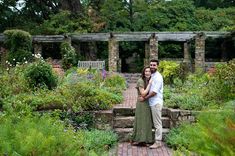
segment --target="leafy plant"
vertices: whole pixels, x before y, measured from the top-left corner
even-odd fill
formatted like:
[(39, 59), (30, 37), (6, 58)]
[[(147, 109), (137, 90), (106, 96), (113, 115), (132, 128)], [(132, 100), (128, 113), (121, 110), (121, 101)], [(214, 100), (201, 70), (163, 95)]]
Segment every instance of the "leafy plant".
[(44, 87), (42, 86), (49, 88), (47, 89), (52, 89), (56, 87), (57, 85), (57, 79), (56, 75), (52, 72), (52, 67), (47, 63), (42, 60), (40, 60), (33, 63), (28, 66), (25, 72), (25, 77), (29, 84), (31, 88), (38, 87)]
[(3, 71), (0, 76), (0, 97), (5, 98), (9, 96), (17, 95), (17, 94), (21, 93), (30, 92), (30, 89), (28, 85), (27, 86), (27, 82), (25, 79), (23, 74), (25, 70), (25, 66), (16, 66), (18, 67), (11, 68), (7, 71)]
[(8, 38), (5, 40), (5, 44), (8, 49), (9, 49), (8, 60), (12, 65), (16, 65), (17, 61), (19, 63), (22, 63), (26, 61), (30, 61), (32, 58), (32, 51), (31, 53), (32, 47), (32, 39), (31, 35), (27, 32), (20, 30), (14, 29), (12, 30), (8, 30), (4, 31), (4, 35)]
[(122, 77), (122, 76), (115, 74), (113, 75), (111, 75), (106, 78), (104, 84), (104, 86), (108, 87), (112, 87), (117, 88), (126, 89), (126, 83), (125, 78)]
[(16, 115), (6, 115), (0, 117), (1, 122), (0, 123), (1, 127), (0, 132), (0, 142), (1, 140), (0, 149), (0, 154), (3, 155), (16, 155), (14, 154), (21, 155), (80, 155), (80, 151), (76, 148), (79, 146), (76, 135), (70, 128), (65, 128), (63, 124), (60, 122), (47, 116), (37, 117), (39, 116), (20, 116)]
[(183, 146), (187, 151), (201, 155), (220, 155), (224, 156), (229, 155), (235, 155), (235, 147), (234, 143), (235, 135), (234, 127), (235, 123), (234, 104), (234, 100), (226, 105), (228, 107), (224, 107), (219, 110), (212, 110), (201, 112), (198, 117), (198, 121), (192, 125), (183, 125), (176, 129), (172, 130), (169, 134), (167, 138), (167, 143), (179, 150), (181, 150)]
[(96, 152), (96, 153), (100, 155), (101, 154), (108, 149), (114, 145), (117, 141), (117, 135), (114, 133), (110, 131), (90, 130), (92, 131), (79, 131), (78, 135), (81, 136), (82, 136), (80, 141), (84, 144), (82, 144), (84, 149), (91, 152), (91, 150)]
[(62, 57), (62, 65), (64, 69), (68, 69), (77, 64), (77, 56), (74, 48), (67, 42), (63, 42), (62, 44), (61, 42), (60, 49)]
[(215, 69), (215, 73), (209, 76), (209, 80), (210, 80), (204, 93), (204, 98), (213, 100), (218, 101), (227, 101), (235, 98), (235, 71), (235, 59), (234, 59), (225, 64), (218, 64)]
[(163, 75), (164, 81), (164, 83), (169, 84), (173, 82), (173, 79), (179, 77), (180, 64), (177, 63), (173, 61), (161, 61), (159, 67), (159, 72)]

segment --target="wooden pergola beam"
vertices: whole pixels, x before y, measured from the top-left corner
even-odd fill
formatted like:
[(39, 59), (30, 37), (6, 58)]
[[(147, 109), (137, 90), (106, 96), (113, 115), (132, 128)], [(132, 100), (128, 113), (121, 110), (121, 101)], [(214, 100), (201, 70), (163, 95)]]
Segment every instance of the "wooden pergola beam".
[[(195, 38), (196, 34), (200, 33), (204, 33), (206, 38), (209, 37), (216, 38), (221, 37), (225, 37), (231, 32), (215, 32), (204, 31), (200, 32), (130, 32), (116, 33), (112, 33), (112, 34), (116, 39), (118, 41), (148, 41), (152, 34), (154, 34), (158, 37), (158, 41), (165, 41), (184, 42)], [(72, 38), (70, 39), (73, 41), (87, 42), (94, 41), (108, 41), (110, 37), (111, 33), (85, 33), (81, 34), (71, 34), (67, 36)], [(55, 43), (64, 41), (66, 37), (63, 35), (37, 35), (33, 36), (33, 42), (38, 43)], [(3, 34), (0, 34), (0, 42), (4, 42), (5, 38)]]
[(56, 42), (54, 43), (63, 42), (65, 40), (65, 36), (63, 35), (34, 35), (36, 36), (32, 36), (33, 40), (33, 42), (40, 43), (52, 43)]
[[(184, 42), (195, 38), (196, 34), (201, 33), (201, 32), (129, 32), (127, 33), (112, 33), (113, 36), (115, 36), (117, 41), (148, 41), (152, 34), (156, 34), (157, 38), (158, 36), (158, 41), (169, 41)], [(79, 41), (83, 42), (96, 41), (108, 41), (110, 36), (110, 34), (108, 33), (91, 33), (87, 34), (71, 34), (70, 37), (71, 37), (73, 41)], [(203, 32), (204, 33), (206, 37), (210, 37), (214, 38), (221, 37), (226, 37), (224, 36), (230, 33), (228, 32)]]

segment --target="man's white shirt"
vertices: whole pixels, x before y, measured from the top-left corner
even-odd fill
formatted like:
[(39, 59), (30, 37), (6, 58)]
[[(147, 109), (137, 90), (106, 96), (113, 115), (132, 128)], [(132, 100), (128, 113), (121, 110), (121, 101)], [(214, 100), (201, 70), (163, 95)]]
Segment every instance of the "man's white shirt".
[(152, 74), (152, 77), (153, 81), (150, 87), (150, 91), (148, 92), (152, 93), (150, 92), (155, 92), (156, 94), (156, 95), (150, 98), (149, 99), (149, 105), (152, 106), (156, 105), (157, 104), (163, 104), (163, 78), (161, 74), (157, 71), (156, 72)]

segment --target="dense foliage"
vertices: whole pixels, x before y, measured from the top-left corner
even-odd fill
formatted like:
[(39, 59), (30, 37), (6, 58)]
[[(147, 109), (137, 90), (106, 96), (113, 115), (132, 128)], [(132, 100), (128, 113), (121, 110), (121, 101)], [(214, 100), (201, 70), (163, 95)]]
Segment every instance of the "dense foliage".
[(179, 77), (180, 71), (179, 73), (180, 69), (180, 64), (176, 62), (172, 61), (161, 61), (160, 64), (159, 68), (158, 68), (160, 73), (163, 75), (164, 82), (165, 84), (169, 84), (173, 83), (173, 80), (178, 77)]
[(6, 37), (5, 44), (6, 46), (9, 50), (8, 57), (8, 61), (9, 61), (11, 65), (15, 65), (19, 63), (24, 63), (25, 61), (29, 61), (32, 57), (32, 51), (31, 53), (32, 47), (32, 39), (31, 35), (27, 32), (20, 30), (7, 30), (3, 32)]
[(65, 155), (91, 155), (89, 154), (97, 155), (101, 155), (115, 143), (117, 139), (116, 135), (111, 132), (100, 131), (96, 130), (89, 131), (81, 131), (75, 132), (73, 128), (65, 126), (60, 120), (56, 119), (44, 114), (43, 116), (35, 115), (29, 115), (23, 116), (19, 114), (1, 114), (0, 119), (0, 127), (1, 125), (0, 133), (0, 154), (3, 155), (46, 155), (50, 156)]
[(68, 69), (75, 65), (77, 65), (77, 55), (75, 50), (71, 45), (71, 44), (67, 42), (63, 42), (63, 44), (62, 42), (60, 46), (60, 50), (62, 57), (62, 66), (64, 69)]
[(234, 92), (235, 84), (235, 71), (234, 60), (232, 60), (227, 63), (223, 64), (217, 64), (214, 72), (209, 74), (207, 73), (197, 73), (191, 74), (187, 77), (185, 81), (182, 81), (179, 77), (173, 80), (175, 82), (170, 86), (166, 86), (164, 91), (165, 105), (169, 107), (186, 109), (195, 110), (200, 110), (205, 109), (209, 107), (218, 107), (216, 108), (223, 107), (224, 103), (235, 98), (235, 90)]
[[(10, 29), (17, 28), (29, 32), (34, 35), (43, 34), (47, 35), (60, 34), (79, 33), (86, 32), (90, 33), (95, 32), (116, 32), (149, 31), (153, 31), (157, 32), (162, 31), (234, 31), (235, 25), (235, 15), (234, 2), (226, 0), (209, 0), (205, 1), (197, 0), (177, 0), (167, 1), (163, 0), (153, 1), (129, 1), (125, 0), (121, 1), (111, 0), (92, 1), (88, 0), (84, 1), (78, 0), (71, 1), (59, 0), (53, 0), (49, 2), (45, 1), (26, 1), (10, 0), (12, 1), (3, 0), (0, 4), (0, 8), (3, 12), (0, 16), (1, 23), (0, 28), (0, 32)], [(120, 57), (122, 60), (123, 72), (140, 72), (143, 65), (142, 57), (144, 57), (144, 46), (139, 43), (124, 44), (120, 43)], [(80, 46), (81, 53), (87, 59), (91, 60), (98, 59), (107, 60), (107, 52), (106, 45), (97, 42), (93, 44), (93, 49), (88, 46)], [(182, 45), (172, 42), (163, 42), (167, 44), (159, 43), (159, 58), (182, 58)], [(131, 64), (138, 67), (134, 69), (128, 68), (125, 62), (127, 58), (132, 57), (133, 51), (137, 57), (136, 61)], [(209, 52), (206, 50), (210, 58), (218, 58), (218, 54), (213, 52), (220, 46), (210, 45)], [(227, 44), (229, 51), (234, 51), (234, 39), (231, 44)], [(228, 58), (235, 57), (231, 52)]]
[(234, 127), (235, 119), (235, 115), (234, 111), (235, 105), (234, 101), (232, 101), (228, 103), (227, 102), (226, 106), (221, 109), (217, 110), (210, 110), (205, 112), (201, 112), (197, 118), (197, 122), (193, 124), (189, 125), (190, 124), (184, 124), (177, 128), (171, 130), (166, 140), (169, 145), (177, 150), (175, 154), (180, 156), (183, 152), (185, 156), (186, 155), (192, 155), (196, 154), (203, 155), (222, 155), (220, 156), (235, 155), (235, 147), (234, 143), (235, 135)]
[(52, 89), (56, 87), (57, 85), (57, 78), (55, 74), (53, 73), (51, 65), (42, 60), (39, 60), (29, 65), (25, 70), (25, 77), (28, 82), (29, 86), (33, 88), (36, 87), (44, 87), (44, 86), (48, 88), (48, 89)]
[[(50, 65), (35, 54), (36, 59), (35, 62), (18, 65), (7, 70), (1, 70), (0, 81), (0, 107), (1, 111), (0, 116), (0, 125), (1, 129), (0, 140), (0, 155), (12, 155), (16, 154), (21, 155), (105, 155), (108, 150), (117, 142), (117, 136), (112, 132), (93, 130), (93, 116), (89, 115), (70, 115), (78, 112), (82, 113), (86, 110), (98, 110), (110, 108), (113, 104), (120, 103), (122, 99), (121, 91), (126, 88), (124, 78), (118, 75), (107, 75), (97, 70), (81, 69), (72, 69), (62, 77), (59, 78), (58, 84), (56, 87), (54, 74)], [(43, 111), (40, 115), (35, 111)], [(117, 83), (123, 84), (119, 88)], [(46, 112), (51, 112), (48, 116)]]
[(39, 58), (38, 60), (32, 63), (26, 64), (12, 68), (7, 72), (3, 71), (0, 77), (0, 83), (2, 84), (0, 87), (0, 96), (2, 100), (3, 106), (6, 109), (13, 109), (20, 111), (26, 107), (30, 106), (32, 110), (45, 110), (56, 109), (77, 111), (90, 110), (94, 110), (107, 109), (111, 108), (113, 104), (120, 103), (122, 100), (122, 90), (126, 88), (126, 83), (124, 78), (119, 75), (105, 75), (105, 73), (98, 70), (80, 69), (74, 68), (68, 71), (66, 75), (62, 78), (58, 78), (52, 70), (52, 68), (49, 64)]

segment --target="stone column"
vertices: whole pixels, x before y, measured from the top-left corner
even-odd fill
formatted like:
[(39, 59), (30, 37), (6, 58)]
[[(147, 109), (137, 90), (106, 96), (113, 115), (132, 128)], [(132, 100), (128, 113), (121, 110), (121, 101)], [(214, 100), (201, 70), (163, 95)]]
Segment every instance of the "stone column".
[(204, 33), (200, 33), (196, 35), (195, 44), (195, 70), (199, 70), (197, 69), (204, 71), (205, 69), (205, 35)]
[(150, 62), (149, 63), (150, 59), (149, 61), (150, 53), (149, 43), (145, 42), (145, 53), (144, 66), (149, 66), (149, 64)]
[(189, 49), (190, 45), (189, 41), (185, 41), (187, 42), (184, 42), (184, 52), (183, 67), (184, 71), (187, 72), (191, 71), (192, 73), (192, 68), (191, 55)]
[(42, 44), (38, 43), (34, 43), (33, 46), (34, 50), (34, 54), (38, 54), (42, 55)]
[(191, 57), (189, 51), (189, 43), (188, 42), (184, 42), (184, 57), (183, 62), (188, 63), (190, 62)]
[(158, 59), (158, 40), (156, 34), (155, 33), (151, 35), (150, 40), (149, 46), (150, 50), (150, 58), (149, 56), (150, 60), (153, 59)]
[(109, 67), (109, 71), (112, 72), (117, 72), (118, 70), (119, 53), (119, 44), (115, 37), (111, 34), (109, 40), (109, 53), (108, 58), (109, 62), (108, 63)]

